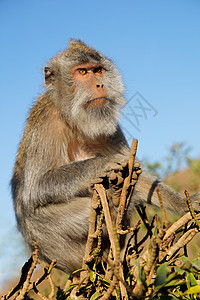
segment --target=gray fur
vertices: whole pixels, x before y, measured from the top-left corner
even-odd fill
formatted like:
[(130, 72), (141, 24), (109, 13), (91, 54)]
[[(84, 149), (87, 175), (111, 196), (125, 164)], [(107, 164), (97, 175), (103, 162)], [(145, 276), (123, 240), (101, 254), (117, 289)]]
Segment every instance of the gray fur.
[[(69, 273), (80, 267), (87, 237), (91, 194), (90, 185), (95, 179), (106, 171), (119, 168), (117, 164), (128, 160), (130, 150), (118, 123), (118, 119), (120, 111), (125, 102), (123, 95), (123, 86), (120, 75), (111, 61), (95, 50), (86, 46), (79, 41), (71, 41), (69, 48), (63, 51), (50, 61), (46, 70), (46, 91), (36, 102), (30, 112), (22, 140), (20, 144), (12, 179), (12, 191), (15, 210), (18, 226), (30, 248), (33, 248), (34, 242), (38, 243), (41, 258), (48, 262), (53, 259), (57, 259), (57, 267)], [(70, 69), (77, 64), (91, 62), (104, 66), (106, 71), (102, 83), (106, 86), (108, 93), (108, 100), (103, 107), (90, 107), (86, 110), (85, 105), (92, 96), (90, 91), (85, 90), (83, 86), (77, 86), (72, 93), (74, 83)], [(155, 178), (143, 173), (139, 178), (129, 210), (129, 217), (135, 202), (147, 202), (158, 205), (158, 200), (155, 190), (158, 185), (161, 192), (163, 200), (165, 206), (179, 212), (187, 209), (183, 196), (177, 193), (162, 183), (158, 183)], [(195, 194), (194, 198), (198, 204), (200, 194)]]

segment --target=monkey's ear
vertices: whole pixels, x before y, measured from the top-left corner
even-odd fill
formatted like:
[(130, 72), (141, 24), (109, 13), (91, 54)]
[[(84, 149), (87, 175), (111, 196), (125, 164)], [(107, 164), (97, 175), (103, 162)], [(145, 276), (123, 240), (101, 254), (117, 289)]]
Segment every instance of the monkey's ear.
[(54, 72), (52, 71), (50, 67), (46, 67), (44, 68), (45, 78), (45, 83), (48, 84), (52, 83), (53, 79)]

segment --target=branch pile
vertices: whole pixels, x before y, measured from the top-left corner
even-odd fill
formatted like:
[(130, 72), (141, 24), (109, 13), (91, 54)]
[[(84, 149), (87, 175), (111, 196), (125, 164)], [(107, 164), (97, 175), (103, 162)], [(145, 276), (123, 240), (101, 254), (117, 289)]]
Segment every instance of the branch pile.
[[(189, 194), (185, 192), (187, 202), (190, 211), (172, 225), (168, 223), (162, 200), (162, 196), (157, 189), (161, 210), (161, 218), (156, 215), (152, 218), (148, 217), (144, 206), (137, 205), (136, 209), (141, 219), (131, 228), (127, 222), (127, 209), (136, 183), (141, 171), (140, 164), (135, 161), (137, 146), (137, 141), (133, 139), (130, 158), (128, 164), (119, 165), (119, 170), (104, 174), (93, 186), (94, 191), (91, 205), (88, 238), (84, 255), (82, 269), (75, 271), (62, 289), (54, 286), (50, 273), (55, 261), (51, 264), (50, 268), (46, 269), (43, 276), (35, 282), (31, 282), (31, 275), (37, 263), (39, 263), (37, 246), (27, 264), (22, 268), (22, 275), (18, 285), (1, 299), (27, 299), (31, 290), (42, 299), (93, 299), (162, 299), (162, 297), (169, 297), (166, 299), (195, 299), (200, 292), (200, 259), (198, 258), (190, 262), (187, 257), (187, 245), (199, 231), (199, 222), (200, 214), (195, 214), (190, 201)], [(38, 289), (38, 285), (45, 280), (49, 280), (50, 290), (48, 297), (44, 296)]]

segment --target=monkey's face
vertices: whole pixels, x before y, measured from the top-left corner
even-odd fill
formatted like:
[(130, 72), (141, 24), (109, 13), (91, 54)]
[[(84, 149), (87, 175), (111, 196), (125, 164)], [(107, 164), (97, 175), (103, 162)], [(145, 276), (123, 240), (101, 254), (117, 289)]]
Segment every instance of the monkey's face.
[(72, 70), (72, 75), (74, 79), (75, 83), (75, 90), (82, 89), (89, 92), (90, 96), (87, 100), (86, 98), (86, 103), (83, 103), (83, 104), (87, 110), (90, 107), (102, 107), (106, 104), (104, 103), (109, 100), (107, 90), (104, 84), (103, 85), (103, 80), (105, 76), (105, 70), (101, 65), (91, 64), (87, 63), (89, 64), (84, 64), (75, 66)]
[(78, 128), (78, 129), (83, 131), (85, 135), (93, 138), (99, 135), (109, 135), (114, 133), (117, 126), (120, 108), (125, 102), (123, 95), (123, 86), (121, 82), (121, 79), (117, 73), (117, 70), (112, 67), (97, 63), (87, 63), (83, 64), (77, 65), (71, 69), (74, 82), (74, 96), (71, 102), (71, 119)]
[(113, 63), (98, 52), (79, 43), (75, 43), (72, 48), (68, 48), (67, 52), (62, 52), (51, 61), (50, 67), (45, 68), (45, 77), (47, 85), (52, 92), (54, 101), (61, 111), (69, 125), (76, 128), (87, 136), (91, 138), (101, 135), (110, 135), (114, 133), (117, 127), (120, 109), (126, 102), (123, 96), (123, 85), (119, 74)]

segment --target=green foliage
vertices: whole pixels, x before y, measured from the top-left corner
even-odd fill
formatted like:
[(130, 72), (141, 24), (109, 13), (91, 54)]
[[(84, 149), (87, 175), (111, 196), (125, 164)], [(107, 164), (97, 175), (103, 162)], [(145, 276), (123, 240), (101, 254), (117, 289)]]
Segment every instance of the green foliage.
[(162, 169), (163, 171), (163, 167), (162, 163), (159, 162), (151, 163), (146, 160), (144, 162), (143, 160), (143, 165), (144, 165), (148, 172), (149, 173), (154, 176), (160, 177), (161, 175)]
[[(96, 219), (97, 227), (95, 234), (91, 235), (96, 241), (88, 253), (89, 259), (84, 264), (85, 268), (75, 271), (72, 277), (67, 282), (65, 281), (62, 287), (53, 280), (51, 272), (55, 262), (53, 262), (49, 268), (45, 268), (42, 277), (32, 283), (30, 279), (35, 266), (39, 263), (37, 246), (25, 269), (22, 267), (22, 275), (18, 285), (3, 298), (6, 300), (17, 294), (22, 297), (18, 299), (39, 299), (34, 297), (36, 296), (43, 300), (53, 299), (62, 300), (69, 299), (90, 299), (95, 300), (100, 298), (117, 300), (124, 299), (147, 299), (151, 300), (158, 299), (200, 299), (200, 258), (198, 257), (191, 261), (187, 256), (187, 245), (199, 231), (199, 224), (200, 214), (196, 215), (190, 202), (189, 194), (186, 195), (191, 215), (187, 214), (171, 225), (167, 219), (162, 202), (162, 196), (157, 190), (160, 203), (162, 217), (159, 218), (155, 211), (153, 216), (148, 212), (144, 206), (138, 206), (137, 209), (140, 219), (133, 228), (123, 228), (122, 233), (116, 231), (115, 221), (112, 206), (108, 206), (106, 214), (103, 210), (98, 197), (97, 198), (98, 203), (96, 211), (100, 213), (98, 220)], [(169, 154), (166, 158), (167, 165), (164, 168), (161, 163), (157, 162), (153, 164), (146, 163), (146, 168), (155, 175), (159, 175), (160, 172), (164, 172), (165, 176), (180, 168), (182, 164), (186, 162), (194, 174), (200, 175), (200, 162), (193, 161), (188, 155), (190, 149), (183, 143), (176, 143), (169, 150)], [(102, 224), (106, 225), (106, 216), (111, 218), (111, 228), (107, 228), (108, 232), (112, 228), (113, 233), (111, 241), (112, 246), (109, 257), (105, 259), (103, 253)], [(125, 251), (121, 251), (120, 247), (119, 236), (128, 233), (132, 233), (125, 246)], [(39, 286), (42, 281), (47, 281), (49, 286), (40, 290)], [(113, 254), (115, 248), (116, 258)]]
[[(123, 270), (125, 281), (123, 284), (126, 289), (128, 295), (128, 299), (147, 299), (151, 300), (156, 299), (199, 299), (200, 289), (200, 258), (198, 257), (191, 261), (183, 254), (187, 251), (181, 251), (186, 245), (183, 238), (183, 244), (178, 246), (181, 236), (184, 236), (188, 228), (197, 230), (196, 222), (192, 220), (187, 219), (185, 224), (181, 219), (174, 223), (172, 232), (170, 232), (171, 228), (168, 224), (162, 224), (162, 221), (156, 215), (151, 222), (145, 213), (145, 209), (138, 208), (140, 216), (145, 224), (149, 224), (147, 229), (148, 233), (143, 233), (136, 245), (129, 249), (129, 253), (132, 253), (132, 262), (126, 260), (127, 264)], [(112, 280), (105, 280), (104, 273), (100, 274), (100, 269), (97, 262), (91, 270), (89, 279), (75, 286), (72, 283), (71, 288), (77, 289), (76, 296), (82, 295), (84, 299), (99, 299), (109, 289), (112, 284)], [(117, 283), (110, 299), (123, 299)], [(149, 243), (145, 250), (140, 248), (141, 242), (147, 239), (149, 239)], [(56, 299), (70, 299), (70, 290), (68, 290), (63, 298)], [(135, 240), (138, 240), (138, 232), (140, 228), (135, 233)], [(101, 260), (102, 270), (105, 269), (105, 264)], [(172, 248), (175, 249), (171, 256), (170, 255)], [(138, 254), (134, 252), (137, 249)], [(164, 237), (168, 235), (167, 239)]]
[(164, 178), (169, 175), (173, 174), (175, 172), (180, 171), (183, 166), (188, 166), (195, 165), (194, 169), (198, 170), (199, 176), (200, 174), (200, 162), (197, 164), (194, 163), (195, 161), (191, 159), (190, 155), (191, 149), (185, 142), (177, 142), (170, 146), (168, 150), (168, 154), (162, 160), (164, 163), (157, 161), (153, 163), (151, 163), (147, 160), (143, 161), (144, 166), (148, 171), (152, 175)]
[[(155, 276), (151, 284), (151, 292), (146, 299), (199, 299), (200, 290), (200, 286), (197, 282), (200, 280), (200, 275), (197, 271), (195, 267), (195, 263), (192, 262), (190, 263), (187, 257), (182, 256), (176, 260), (172, 263), (163, 263), (157, 268)], [(199, 259), (195, 260), (200, 263)]]
[(194, 174), (195, 174), (200, 177), (200, 163), (199, 159), (198, 161), (190, 159), (188, 159), (188, 163), (190, 167)]
[[(200, 291), (200, 258), (198, 257), (191, 261), (185, 254), (187, 254), (186, 247), (188, 243), (183, 237), (183, 242), (179, 245), (180, 239), (187, 234), (187, 239), (194, 231), (195, 235), (199, 230), (195, 221), (189, 216), (185, 217), (186, 215), (171, 225), (162, 217), (160, 219), (156, 214), (153, 218), (148, 216), (148, 213), (144, 207), (138, 207), (138, 212), (143, 224), (143, 233), (139, 235), (142, 226), (139, 223), (134, 229), (132, 235), (133, 239), (131, 244), (127, 248), (127, 254), (123, 263), (115, 274), (111, 273), (112, 278), (109, 277), (107, 266), (107, 261), (101, 256), (95, 256), (93, 262), (90, 266), (89, 277), (85, 277), (81, 280), (72, 282), (61, 289), (55, 282), (51, 280), (51, 273), (54, 263), (45, 271), (41, 278), (49, 281), (49, 285), (40, 292), (44, 300), (51, 299), (63, 300), (68, 299), (89, 299), (93, 300), (100, 299), (113, 286), (111, 297), (103, 299), (114, 299), (118, 300), (122, 299), (122, 290), (120, 284), (125, 288), (128, 299), (147, 299), (151, 300), (158, 299), (199, 299)], [(39, 279), (33, 285), (33, 290), (31, 289), (22, 299), (40, 299), (34, 297), (39, 293), (38, 283), (43, 280)], [(34, 262), (38, 261), (36, 253), (31, 258), (25, 274), (29, 274)], [(80, 269), (74, 272), (76, 276), (85, 272), (85, 269)], [(122, 266), (123, 275), (124, 279), (119, 271)], [(117, 280), (113, 285), (114, 279), (114, 275)], [(52, 297), (48, 296), (53, 292)], [(9, 299), (9, 296), (2, 299)], [(144, 233), (144, 225), (146, 229)], [(200, 215), (195, 216), (200, 218)], [(148, 240), (148, 243), (144, 246)]]

